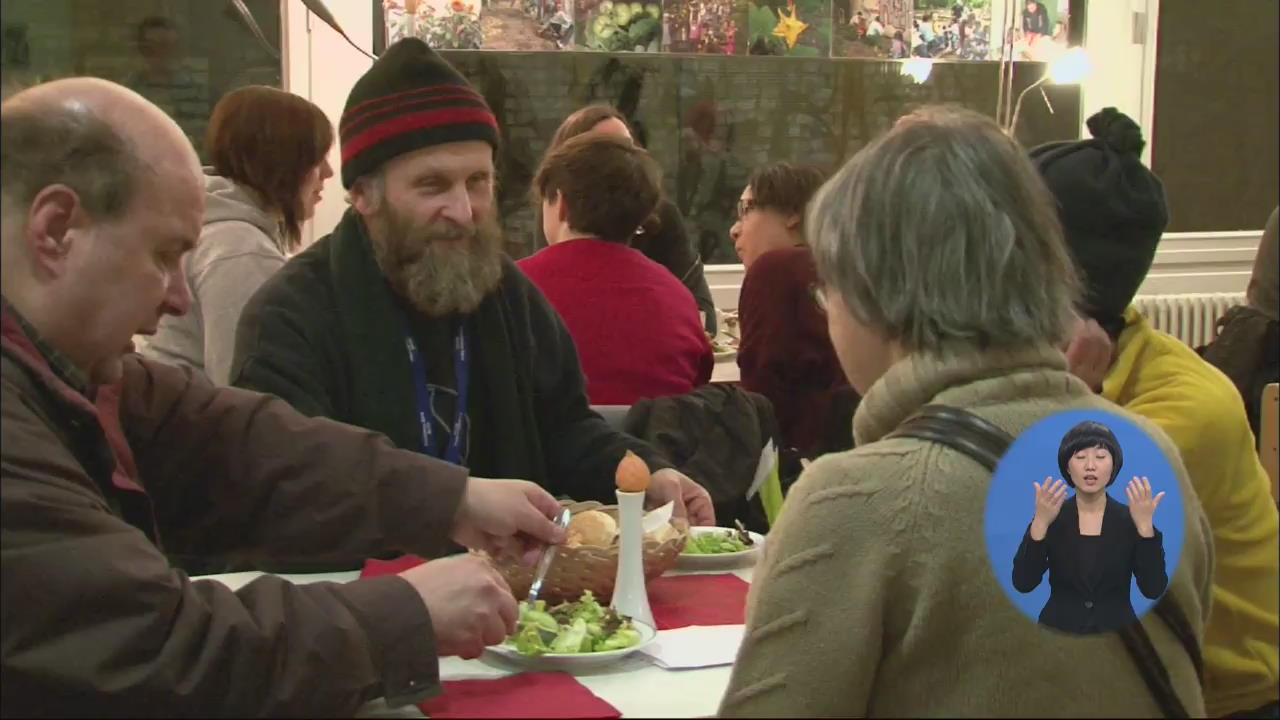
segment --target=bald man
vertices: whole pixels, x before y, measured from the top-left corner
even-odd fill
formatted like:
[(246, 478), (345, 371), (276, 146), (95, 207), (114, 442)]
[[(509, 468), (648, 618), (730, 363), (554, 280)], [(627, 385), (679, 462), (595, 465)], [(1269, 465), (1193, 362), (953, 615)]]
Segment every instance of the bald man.
[(354, 560), (387, 542), (431, 558), (451, 541), (497, 553), (514, 553), (564, 539), (549, 518), (559, 511), (554, 499), (530, 483), (469, 478), (463, 468), (393, 447), (381, 436), (330, 421), (302, 417), (277, 398), (214, 386), (186, 370), (155, 364), (131, 353), (131, 336), (153, 332), (162, 315), (185, 313), (192, 302), (179, 263), (200, 236), (203, 202), (197, 157), (176, 123), (134, 92), (104, 81), (78, 78), (41, 85), (13, 96), (0, 105), (0, 251), (0, 378), (3, 384), (0, 580), (0, 715), (347, 715), (379, 695), (394, 705), (420, 701), (438, 689), (438, 655), (473, 657), (514, 630), (516, 605), (499, 574), (468, 556), (432, 561), (400, 575), (340, 584), (294, 585), (268, 575), (234, 593), (216, 581), (193, 581), (167, 563), (165, 551), (216, 554), (249, 562)]

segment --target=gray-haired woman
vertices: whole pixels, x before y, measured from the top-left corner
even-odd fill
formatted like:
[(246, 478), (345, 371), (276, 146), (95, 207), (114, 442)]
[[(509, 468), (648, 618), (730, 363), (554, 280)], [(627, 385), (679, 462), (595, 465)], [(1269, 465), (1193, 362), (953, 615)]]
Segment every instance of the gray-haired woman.
[[(991, 473), (973, 460), (941, 444), (888, 436), (924, 404), (942, 404), (967, 410), (1015, 436), (1047, 416), (1066, 409), (1098, 408), (1127, 417), (1149, 430), (1174, 464), (1189, 512), (1182, 561), (1169, 590), (1190, 619), (1191, 630), (1198, 638), (1208, 611), (1211, 559), (1205, 520), (1170, 442), (1153, 426), (1101, 399), (1068, 372), (1062, 351), (1080, 287), (1047, 190), (1019, 147), (989, 119), (968, 110), (931, 107), (911, 114), (852, 158), (811, 203), (806, 228), (826, 297), (830, 335), (844, 371), (864, 398), (853, 420), (857, 450), (819, 458), (794, 486), (771, 535), (749, 601), (747, 631), (721, 711), (725, 716), (1156, 716), (1162, 711), (1116, 636), (1069, 637), (1043, 628), (1017, 610), (995, 576), (985, 545), (983, 517)], [(1204, 713), (1203, 699), (1191, 657), (1159, 619), (1144, 620), (1183, 706), (1194, 716)]]

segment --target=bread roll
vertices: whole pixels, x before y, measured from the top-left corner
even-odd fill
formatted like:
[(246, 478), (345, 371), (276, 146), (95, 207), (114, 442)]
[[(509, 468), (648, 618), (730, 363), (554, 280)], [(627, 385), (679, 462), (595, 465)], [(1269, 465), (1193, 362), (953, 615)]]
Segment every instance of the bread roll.
[(571, 547), (577, 547), (583, 545), (607, 547), (611, 544), (618, 532), (618, 526), (616, 520), (608, 514), (597, 510), (590, 510), (573, 516), (567, 530), (567, 544)]

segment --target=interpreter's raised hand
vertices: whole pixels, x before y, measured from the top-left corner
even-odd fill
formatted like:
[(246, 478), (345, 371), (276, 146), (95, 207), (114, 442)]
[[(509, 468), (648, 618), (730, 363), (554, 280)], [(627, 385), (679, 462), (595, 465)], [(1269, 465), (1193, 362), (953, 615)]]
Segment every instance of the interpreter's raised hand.
[(1060, 479), (1055, 482), (1052, 477), (1047, 477), (1043, 484), (1033, 482), (1035, 489), (1035, 509), (1030, 531), (1031, 539), (1037, 541), (1043, 540), (1049, 527), (1057, 517), (1066, 498), (1067, 487), (1064, 481)]
[(486, 646), (500, 643), (515, 632), (518, 615), (517, 604), (506, 581), (486, 560), (474, 555), (462, 555), (428, 562), (400, 573), (399, 577), (405, 580), (418, 592), (430, 616), (438, 655), (471, 659), (479, 657)]
[(455, 516), (451, 536), (458, 543), (469, 548), (483, 550), (496, 558), (507, 560), (519, 558), (530, 564), (534, 563), (539, 550), (549, 544), (562, 544), (565, 539), (565, 531), (554, 522), (561, 512), (561, 505), (548, 493), (536, 484), (521, 480), (503, 480), (472, 477), (468, 479), (461, 504)]
[(1154, 524), (1153, 519), (1156, 508), (1165, 494), (1164, 490), (1153, 496), (1151, 487), (1147, 477), (1134, 477), (1126, 488), (1126, 492), (1130, 514), (1140, 536), (1147, 538), (1154, 537)]
[(1078, 319), (1073, 336), (1064, 351), (1067, 359), (1069, 371), (1084, 382), (1096, 392), (1100, 392), (1104, 380), (1113, 362), (1114, 344), (1105, 330), (1094, 319)]
[(707, 490), (684, 474), (669, 468), (652, 473), (650, 485), (646, 494), (646, 504), (654, 508), (670, 502), (674, 503), (673, 516), (687, 519), (691, 526), (715, 526), (716, 522), (714, 506), (711, 498)]

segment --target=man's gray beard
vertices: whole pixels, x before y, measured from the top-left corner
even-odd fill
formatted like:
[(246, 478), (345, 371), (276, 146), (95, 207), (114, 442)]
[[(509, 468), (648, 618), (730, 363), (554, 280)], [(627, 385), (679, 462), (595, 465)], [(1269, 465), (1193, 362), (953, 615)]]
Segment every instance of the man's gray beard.
[(454, 313), (468, 314), (474, 311), (488, 294), (496, 289), (502, 278), (503, 239), (500, 227), (493, 216), (483, 218), (472, 231), (447, 221), (419, 226), (398, 214), (387, 203), (378, 213), (367, 218), (375, 258), (395, 290), (426, 316), (439, 317)]

